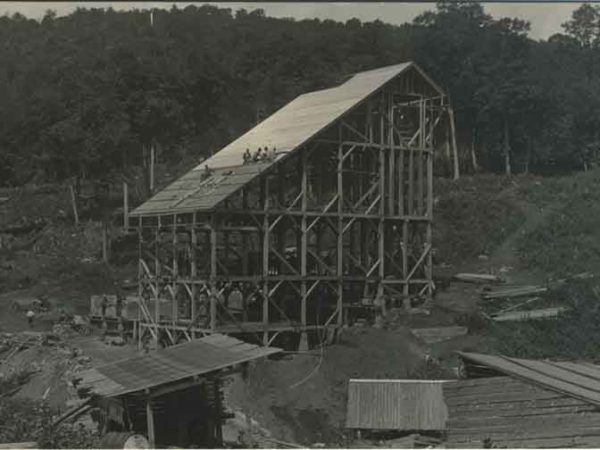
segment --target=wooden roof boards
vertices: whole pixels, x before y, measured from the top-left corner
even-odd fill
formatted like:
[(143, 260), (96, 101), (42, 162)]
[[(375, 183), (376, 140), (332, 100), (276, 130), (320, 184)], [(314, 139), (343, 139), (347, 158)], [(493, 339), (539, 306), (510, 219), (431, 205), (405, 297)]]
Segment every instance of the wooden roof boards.
[(114, 362), (78, 373), (78, 389), (87, 390), (96, 395), (107, 397), (111, 397), (157, 387), (165, 384), (181, 381), (187, 378), (210, 373), (245, 362), (267, 356), (282, 351), (277, 348), (252, 345), (224, 335), (214, 334), (203, 338), (173, 346), (143, 355)]
[(442, 387), (443, 381), (425, 380), (370, 380), (350, 379), (348, 389), (348, 401), (346, 423), (346, 427), (352, 429), (391, 430), (442, 430), (446, 429), (447, 409), (444, 401)]
[[(184, 212), (211, 210), (239, 189), (292, 152), (298, 149), (356, 107), (394, 78), (412, 67), (429, 83), (432, 89), (442, 95), (442, 91), (413, 63), (408, 62), (400, 64), (359, 73), (337, 87), (304, 94), (296, 98), (259, 124), (226, 146), (211, 157), (131, 212), (131, 216), (140, 216), (163, 215)], [(273, 160), (243, 165), (243, 155), (247, 148), (252, 152), (265, 147), (277, 149), (277, 158)], [(215, 172), (209, 178), (220, 179), (212, 189), (206, 191), (199, 187), (206, 165)], [(220, 178), (227, 172), (225, 179)]]
[(448, 408), (449, 418), (447, 422), (447, 448), (484, 448), (485, 441), (497, 447), (520, 448), (537, 448), (596, 447), (600, 446), (600, 411), (596, 406), (575, 398), (508, 376), (490, 377), (455, 381), (443, 384), (444, 397)]
[(600, 406), (600, 368), (589, 364), (542, 361), (479, 354), (474, 353), (458, 352), (465, 363), (487, 367), (510, 376), (518, 378), (536, 385), (580, 399), (588, 403)]

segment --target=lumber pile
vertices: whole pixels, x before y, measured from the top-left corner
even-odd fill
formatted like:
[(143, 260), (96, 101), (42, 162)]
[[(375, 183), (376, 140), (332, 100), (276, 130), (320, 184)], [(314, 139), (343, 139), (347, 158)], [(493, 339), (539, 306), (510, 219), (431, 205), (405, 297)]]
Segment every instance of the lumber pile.
[(409, 449), (424, 448), (434, 448), (438, 447), (442, 444), (442, 440), (435, 437), (422, 435), (418, 433), (414, 433), (397, 439), (388, 440), (384, 442), (386, 448), (405, 448)]
[(482, 297), (487, 300), (497, 299), (504, 298), (514, 298), (526, 296), (530, 296), (539, 294), (547, 292), (548, 288), (544, 287), (534, 286), (522, 286), (520, 287), (515, 287), (483, 293)]
[(564, 307), (552, 307), (550, 308), (520, 311), (512, 311), (506, 312), (493, 316), (493, 320), (497, 322), (516, 321), (550, 318), (554, 318), (568, 309)]
[(487, 274), (460, 273), (453, 275), (453, 279), (459, 281), (470, 283), (484, 284), (493, 283), (498, 283), (503, 282), (501, 278), (495, 275)]
[(413, 335), (427, 344), (431, 344), (448, 340), (458, 336), (466, 335), (468, 331), (466, 327), (460, 326), (449, 326), (445, 327), (421, 328), (411, 330)]

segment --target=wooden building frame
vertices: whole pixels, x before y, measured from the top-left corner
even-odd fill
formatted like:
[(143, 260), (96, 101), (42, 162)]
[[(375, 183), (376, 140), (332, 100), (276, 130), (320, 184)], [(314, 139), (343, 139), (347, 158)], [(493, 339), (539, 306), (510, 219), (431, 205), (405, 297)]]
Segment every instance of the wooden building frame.
[(383, 310), (392, 302), (431, 295), (434, 288), (432, 278), (432, 241), (434, 133), (446, 107), (444, 94), (415, 64), (406, 63), (348, 110), (289, 152), (276, 152), (274, 160), (243, 163), (239, 154), (239, 168), (213, 167), (208, 159), (205, 178), (198, 186), (236, 177), (235, 170), (257, 170), (260, 174), (240, 183), (212, 208), (177, 208), (199, 192), (196, 188), (170, 202), (170, 209), (157, 211), (140, 207), (130, 215), (130, 225), (139, 231), (139, 291), (141, 315), (137, 335), (140, 341), (148, 337), (170, 344), (210, 333), (232, 334), (271, 345), (287, 332), (296, 333), (300, 348), (322, 340), (347, 320), (347, 311), (354, 305), (374, 305)]

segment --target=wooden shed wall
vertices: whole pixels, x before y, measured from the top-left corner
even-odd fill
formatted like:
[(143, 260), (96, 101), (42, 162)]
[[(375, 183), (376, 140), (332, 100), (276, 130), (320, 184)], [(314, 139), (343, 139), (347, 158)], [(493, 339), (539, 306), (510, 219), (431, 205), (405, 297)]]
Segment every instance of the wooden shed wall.
[(442, 381), (418, 380), (349, 380), (347, 417), (346, 426), (352, 429), (387, 430), (442, 430), (446, 427), (447, 410), (443, 400)]
[(485, 438), (490, 439), (494, 446), (518, 448), (600, 447), (600, 409), (583, 401), (506, 376), (500, 376), (443, 383), (444, 396), (448, 409), (449, 419), (447, 423), (447, 447), (454, 448), (483, 447)]

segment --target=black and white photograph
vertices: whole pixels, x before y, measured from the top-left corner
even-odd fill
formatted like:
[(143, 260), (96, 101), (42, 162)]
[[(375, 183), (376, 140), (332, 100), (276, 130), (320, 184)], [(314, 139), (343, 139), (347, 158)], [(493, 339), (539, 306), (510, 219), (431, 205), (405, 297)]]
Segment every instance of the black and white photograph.
[(0, 2), (0, 449), (179, 449), (600, 448), (600, 4), (533, 2), (8, 2)]

